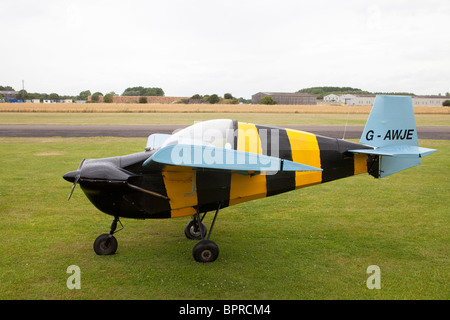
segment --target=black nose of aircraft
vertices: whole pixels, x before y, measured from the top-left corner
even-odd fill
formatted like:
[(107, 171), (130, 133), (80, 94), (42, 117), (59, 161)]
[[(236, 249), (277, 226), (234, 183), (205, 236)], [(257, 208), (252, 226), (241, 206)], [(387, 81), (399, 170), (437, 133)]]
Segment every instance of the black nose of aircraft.
[(102, 185), (103, 188), (107, 187), (122, 186), (127, 183), (128, 179), (134, 175), (134, 174), (120, 167), (120, 158), (115, 158), (93, 159), (83, 160), (76, 171), (69, 172), (63, 175), (63, 178), (73, 184), (69, 197), (69, 200), (77, 183), (82, 182), (86, 184), (91, 184)]
[(63, 175), (63, 178), (67, 181), (71, 182), (71, 183), (75, 182), (76, 179), (79, 175), (80, 177), (81, 172), (78, 170), (76, 171), (72, 171), (67, 173)]

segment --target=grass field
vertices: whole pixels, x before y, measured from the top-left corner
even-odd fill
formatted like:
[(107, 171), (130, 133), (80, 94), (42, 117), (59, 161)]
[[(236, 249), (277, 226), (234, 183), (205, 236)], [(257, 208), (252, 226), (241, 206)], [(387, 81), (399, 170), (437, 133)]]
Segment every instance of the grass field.
[[(220, 247), (220, 256), (216, 262), (209, 264), (195, 263), (191, 253), (195, 242), (186, 239), (183, 232), (187, 218), (139, 221), (123, 219), (125, 229), (118, 233), (119, 248), (115, 256), (97, 256), (91, 247), (97, 235), (108, 231), (112, 219), (93, 208), (78, 186), (71, 200), (66, 202), (71, 186), (61, 178), (64, 173), (76, 169), (81, 159), (112, 156), (142, 151), (146, 139), (106, 138), (0, 138), (0, 215), (2, 229), (0, 233), (0, 299), (445, 299), (450, 299), (449, 234), (450, 141), (423, 140), (420, 146), (439, 149), (437, 153), (423, 159), (422, 165), (379, 181), (365, 174), (227, 208), (219, 214), (212, 238)], [(378, 265), (381, 271), (381, 290), (370, 290), (366, 287), (367, 269), (371, 265)], [(69, 265), (78, 265), (81, 270), (81, 290), (69, 290), (66, 285)]]
[[(95, 103), (81, 104), (71, 103), (67, 104), (61, 103), (47, 104), (19, 103), (0, 103), (0, 112), (51, 112), (74, 113), (175, 113), (277, 113), (317, 113), (346, 114), (349, 112), (352, 114), (367, 114), (371, 111), (371, 106), (350, 106), (339, 104), (325, 104), (323, 103), (315, 105), (255, 105), (239, 104), (235, 105), (231, 104), (162, 104), (110, 103)], [(444, 107), (433, 107), (415, 106), (414, 109), (415, 114), (450, 114), (450, 108)]]
[[(184, 125), (188, 125), (192, 124), (196, 121), (201, 121), (213, 119), (229, 119), (266, 125), (352, 125), (365, 125), (369, 114), (357, 113), (352, 113), (348, 115), (344, 113), (339, 114), (331, 113), (225, 113), (218, 112), (214, 113), (203, 112), (199, 113), (97, 113), (64, 113), (56, 112), (52, 113), (46, 112), (20, 112), (9, 113), (5, 112), (0, 114), (0, 124), (50, 124), (65, 125), (69, 124), (74, 125), (125, 125), (129, 124), (140, 125), (158, 125), (163, 124)], [(416, 122), (418, 126), (448, 126), (450, 123), (450, 114), (416, 114)]]

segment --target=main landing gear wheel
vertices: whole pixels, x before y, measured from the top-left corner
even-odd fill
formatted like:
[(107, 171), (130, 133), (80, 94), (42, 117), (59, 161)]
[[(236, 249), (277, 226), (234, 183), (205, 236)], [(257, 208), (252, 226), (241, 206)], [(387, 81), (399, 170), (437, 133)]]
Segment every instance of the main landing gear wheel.
[[(199, 240), (205, 237), (207, 230), (205, 225), (202, 221), (200, 229), (195, 219), (186, 224), (184, 231), (187, 238), (190, 239), (195, 239)], [(201, 228), (202, 232), (199, 232)]]
[(114, 255), (118, 247), (118, 243), (116, 239), (113, 235), (107, 234), (103, 234), (96, 238), (93, 246), (94, 250), (97, 255)]
[(193, 251), (193, 256), (196, 261), (205, 263), (208, 262), (212, 262), (216, 260), (219, 254), (219, 248), (216, 243), (210, 240), (201, 240), (194, 246)]
[(204, 263), (208, 262), (212, 262), (216, 260), (219, 254), (219, 248), (217, 244), (209, 239), (211, 235), (217, 216), (222, 204), (223, 203), (219, 202), (218, 207), (215, 213), (208, 235), (205, 240), (206, 228), (202, 222), (203, 219), (206, 214), (206, 211), (200, 220), (199, 208), (196, 209), (196, 215), (194, 218), (194, 220), (187, 224), (185, 230), (186, 235), (189, 238), (188, 234), (192, 228), (192, 230), (199, 229), (198, 234), (201, 240), (193, 247), (193, 256), (196, 261)]

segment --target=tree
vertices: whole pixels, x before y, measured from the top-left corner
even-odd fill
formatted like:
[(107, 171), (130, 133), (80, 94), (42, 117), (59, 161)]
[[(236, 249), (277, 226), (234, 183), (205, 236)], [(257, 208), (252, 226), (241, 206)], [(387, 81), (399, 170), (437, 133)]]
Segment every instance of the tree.
[(90, 90), (86, 90), (81, 92), (80, 92), (79, 96), (80, 100), (87, 100), (88, 96), (91, 96), (91, 94)]
[(112, 103), (113, 101), (113, 94), (110, 93), (105, 95), (103, 100), (105, 104), (106, 103)]
[(164, 96), (164, 91), (160, 88), (145, 88), (141, 86), (137, 86), (139, 87), (130, 87), (125, 90), (122, 94), (122, 96)]
[(103, 96), (104, 95), (100, 92), (96, 92), (92, 95), (91, 100), (94, 102), (98, 102), (99, 100), (99, 96)]
[(238, 100), (239, 103), (248, 104), (252, 103), (251, 102), (251, 99), (246, 99), (242, 97), (241, 96)]
[(30, 99), (28, 94), (27, 91), (22, 89), (22, 90), (17, 91), (19, 92), (17, 96), (19, 98), (24, 100), (26, 99)]
[(443, 106), (449, 107), (450, 105), (450, 100), (446, 100), (443, 102)]
[(190, 99), (201, 99), (204, 97), (200, 96), (202, 95), (197, 94), (193, 95)]
[(277, 103), (277, 102), (273, 100), (274, 99), (270, 96), (264, 96), (264, 97), (260, 99), (259, 104), (272, 105), (278, 104)]
[(233, 99), (233, 97), (231, 93), (225, 93), (224, 95), (224, 99)]
[(141, 104), (147, 103), (148, 99), (147, 101), (147, 97), (143, 96), (142, 95), (139, 99), (139, 103), (143, 103)]
[(219, 102), (220, 100), (220, 99), (217, 94), (212, 94), (214, 95), (209, 96), (208, 101), (209, 103), (214, 104)]
[(55, 93), (52, 93), (49, 95), (49, 99), (52, 100), (58, 100), (60, 99), (59, 95)]

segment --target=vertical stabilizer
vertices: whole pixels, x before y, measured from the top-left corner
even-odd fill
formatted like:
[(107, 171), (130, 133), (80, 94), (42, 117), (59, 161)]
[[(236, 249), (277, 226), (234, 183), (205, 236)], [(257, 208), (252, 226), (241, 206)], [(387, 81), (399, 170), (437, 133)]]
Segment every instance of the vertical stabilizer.
[(418, 146), (418, 138), (411, 96), (393, 96), (377, 95), (362, 135), (360, 142), (367, 145), (378, 148), (388, 146), (401, 145)]

